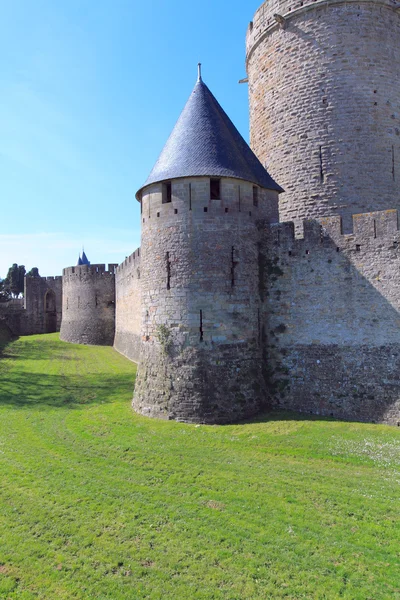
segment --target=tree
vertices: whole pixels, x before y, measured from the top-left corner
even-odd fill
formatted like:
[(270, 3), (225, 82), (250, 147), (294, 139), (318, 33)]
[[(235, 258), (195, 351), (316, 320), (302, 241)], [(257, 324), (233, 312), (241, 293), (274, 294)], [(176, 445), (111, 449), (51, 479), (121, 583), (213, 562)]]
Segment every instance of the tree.
[(14, 297), (17, 297), (24, 292), (24, 286), (25, 266), (14, 263), (9, 269), (6, 279), (9, 289), (11, 293)]
[(38, 277), (40, 276), (39, 271), (37, 267), (32, 267), (29, 272), (26, 273), (26, 276), (34, 277)]
[(11, 299), (11, 293), (6, 279), (1, 279), (0, 277), (0, 303), (5, 302)]

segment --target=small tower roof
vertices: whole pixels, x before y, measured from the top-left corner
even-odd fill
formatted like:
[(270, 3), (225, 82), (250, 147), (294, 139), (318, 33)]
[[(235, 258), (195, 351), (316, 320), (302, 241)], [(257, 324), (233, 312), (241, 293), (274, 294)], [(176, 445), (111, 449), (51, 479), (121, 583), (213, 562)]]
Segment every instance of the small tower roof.
[(77, 266), (79, 266), (83, 264), (82, 261), (80, 254), (79, 253), (78, 263), (77, 261)]
[(84, 249), (82, 253), (81, 264), (84, 265), (90, 265), (90, 263), (84, 251)]
[(150, 184), (175, 178), (201, 176), (232, 177), (252, 182), (262, 187), (282, 192), (283, 190), (270, 176), (203, 81), (201, 77), (201, 72), (199, 67), (198, 78), (193, 90), (178, 120), (150, 174), (142, 187), (135, 196), (140, 199), (141, 190)]

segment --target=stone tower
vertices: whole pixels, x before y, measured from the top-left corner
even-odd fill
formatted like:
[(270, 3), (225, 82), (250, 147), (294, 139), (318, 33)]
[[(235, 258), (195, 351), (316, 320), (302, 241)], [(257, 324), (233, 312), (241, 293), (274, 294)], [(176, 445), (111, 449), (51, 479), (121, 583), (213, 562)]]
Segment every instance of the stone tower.
[(141, 202), (142, 234), (140, 275), (142, 311), (142, 340), (133, 407), (143, 414), (170, 419), (212, 423), (233, 421), (257, 413), (265, 400), (265, 383), (262, 375), (259, 276), (263, 263), (259, 261), (258, 228), (261, 223), (277, 222), (278, 216), (278, 193), (282, 190), (267, 173), (202, 80), (199, 73), (199, 78), (187, 103), (149, 177), (137, 194), (137, 199)]
[(257, 11), (248, 29), (246, 61), (249, 85), (251, 146), (263, 164), (286, 191), (280, 198), (280, 221), (294, 220), (298, 224), (302, 218), (318, 218), (325, 215), (342, 215), (345, 233), (351, 229), (351, 214), (400, 207), (400, 16), (398, 3), (388, 0), (328, 0), (268, 0)]
[(110, 264), (107, 272), (104, 264), (97, 264), (91, 265), (84, 252), (78, 262), (77, 266), (63, 269), (63, 285), (62, 318), (60, 333), (60, 340), (74, 343), (100, 345), (113, 345), (115, 328), (115, 270), (117, 265)]

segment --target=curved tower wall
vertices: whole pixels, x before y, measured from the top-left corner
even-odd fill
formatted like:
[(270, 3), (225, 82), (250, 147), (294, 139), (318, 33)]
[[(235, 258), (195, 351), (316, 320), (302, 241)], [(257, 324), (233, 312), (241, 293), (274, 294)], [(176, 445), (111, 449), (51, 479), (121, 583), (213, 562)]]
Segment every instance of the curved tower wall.
[(384, 0), (315, 2), (294, 0), (273, 0), (261, 5), (247, 31), (247, 69), (249, 84), (251, 146), (269, 172), (286, 191), (280, 197), (280, 220), (294, 220), (298, 226), (301, 219), (338, 214), (343, 217), (344, 231), (351, 231), (351, 214), (400, 207), (400, 16), (395, 4)]
[(109, 265), (109, 271), (105, 270), (105, 264), (85, 265), (67, 268), (63, 270), (63, 301), (62, 320), (60, 334), (60, 339), (64, 341), (81, 344), (104, 345), (113, 345), (115, 328), (115, 277), (114, 273), (116, 265)]
[(141, 287), (142, 307), (142, 345), (133, 405), (138, 412), (151, 416), (195, 422), (228, 422), (249, 416), (259, 411), (266, 397), (261, 365), (260, 300), (257, 292), (260, 268), (258, 250), (258, 220), (277, 221), (277, 192), (260, 189), (258, 207), (253, 205), (253, 184), (235, 179), (221, 178), (221, 200), (210, 200), (210, 179), (205, 177), (172, 180), (172, 202), (162, 204), (162, 184), (152, 184), (142, 191)]

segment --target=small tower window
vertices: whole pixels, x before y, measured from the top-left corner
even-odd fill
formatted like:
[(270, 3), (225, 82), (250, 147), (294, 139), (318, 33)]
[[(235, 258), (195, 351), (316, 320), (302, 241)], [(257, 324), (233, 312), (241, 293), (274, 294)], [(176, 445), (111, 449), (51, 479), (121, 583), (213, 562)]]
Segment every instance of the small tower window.
[(171, 182), (167, 182), (163, 184), (162, 189), (162, 202), (163, 204), (167, 203), (171, 203), (172, 197), (172, 186)]
[(210, 199), (212, 200), (216, 199), (220, 199), (220, 179), (212, 178), (210, 180)]
[(258, 188), (257, 186), (253, 186), (253, 206), (258, 207)]

